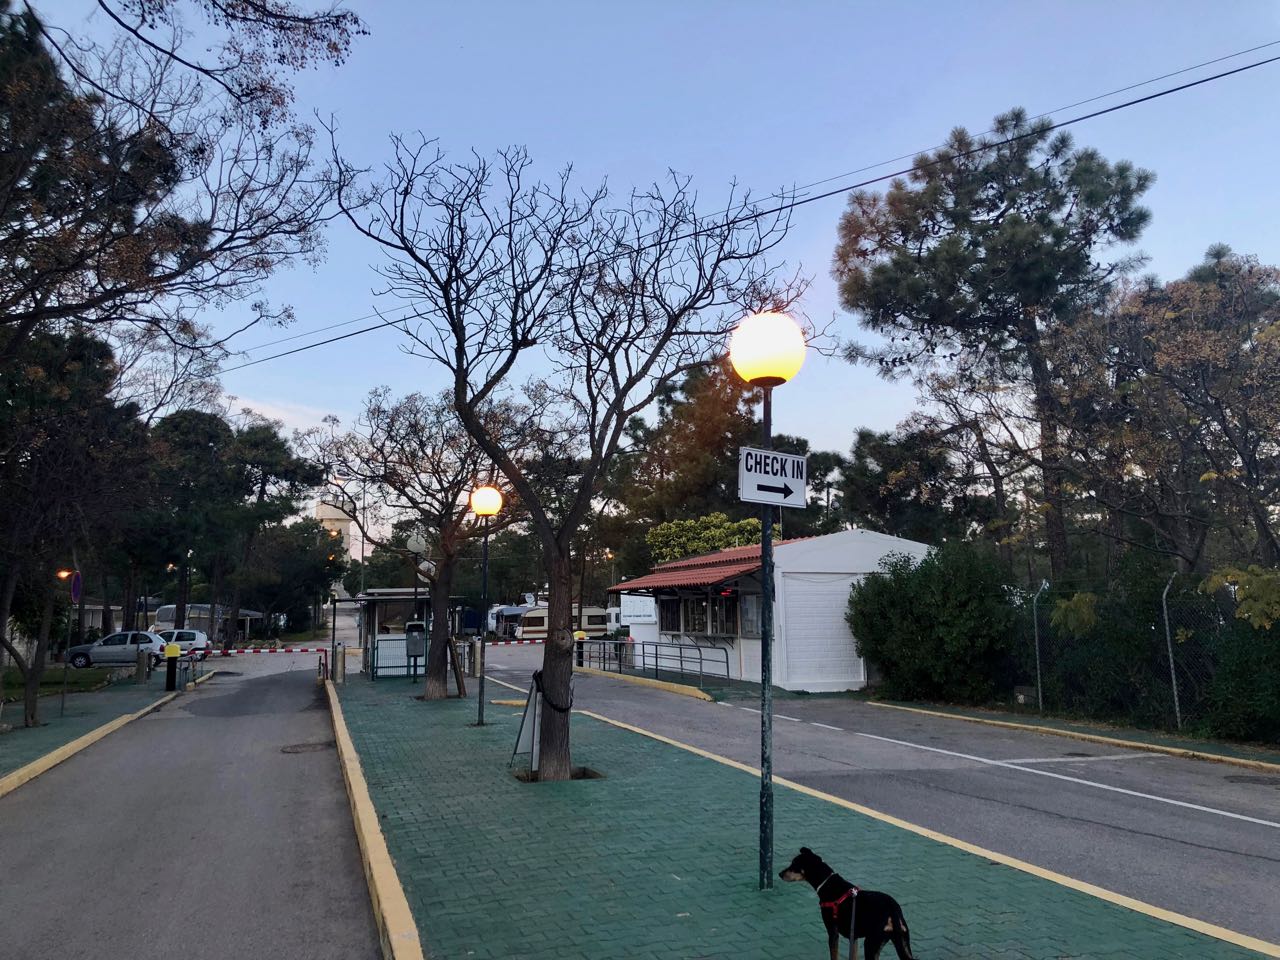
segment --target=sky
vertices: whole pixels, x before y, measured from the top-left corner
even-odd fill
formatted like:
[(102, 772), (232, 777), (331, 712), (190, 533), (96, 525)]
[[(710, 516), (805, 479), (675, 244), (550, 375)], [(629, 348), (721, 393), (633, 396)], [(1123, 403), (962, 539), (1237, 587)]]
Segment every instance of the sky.
[[(617, 190), (662, 179), (670, 168), (691, 176), (710, 211), (734, 180), (760, 194), (839, 175), (938, 145), (956, 125), (983, 132), (996, 114), (1018, 105), (1036, 114), (1280, 38), (1280, 7), (1272, 2), (987, 2), (754, 2), (750, 0), (650, 0), (646, 3), (347, 0), (370, 27), (343, 67), (303, 73), (297, 83), (299, 112), (334, 118), (345, 154), (358, 165), (375, 165), (389, 155), (388, 134), (422, 131), (454, 156), (523, 144), (545, 178), (571, 162), (584, 185), (606, 177)], [(1151, 258), (1147, 270), (1167, 279), (1185, 273), (1214, 241), (1280, 264), (1280, 195), (1274, 176), (1280, 128), (1275, 121), (1279, 63), (1073, 127), (1076, 143), (1154, 171), (1158, 179), (1144, 200), (1154, 216), (1137, 248)], [(244, 405), (298, 428), (316, 424), (328, 413), (349, 420), (369, 390), (384, 384), (401, 393), (442, 388), (440, 370), (400, 351), (400, 333), (387, 329), (226, 374), (223, 386)], [(858, 428), (893, 429), (916, 405), (911, 384), (885, 382), (868, 369), (811, 354), (799, 376), (774, 394), (775, 430), (809, 437), (814, 448), (847, 451)], [(236, 341), (248, 353), (230, 366), (309, 342), (307, 337), (254, 350), (265, 342), (369, 315), (375, 308), (374, 250), (342, 223), (329, 229), (327, 261), (318, 267), (297, 266), (270, 279), (263, 292), (274, 304), (292, 303), (298, 320), (289, 330), (256, 328)], [(836, 197), (798, 209), (790, 235), (776, 255), (814, 278), (802, 307), (812, 321), (847, 339), (859, 336), (856, 319), (842, 312), (828, 269), (844, 199)], [(1279, 46), (1054, 116), (1059, 119), (1279, 53)], [(51, 17), (91, 9), (89, 0), (60, 0), (37, 5)], [(243, 320), (243, 309), (210, 320), (227, 328)]]

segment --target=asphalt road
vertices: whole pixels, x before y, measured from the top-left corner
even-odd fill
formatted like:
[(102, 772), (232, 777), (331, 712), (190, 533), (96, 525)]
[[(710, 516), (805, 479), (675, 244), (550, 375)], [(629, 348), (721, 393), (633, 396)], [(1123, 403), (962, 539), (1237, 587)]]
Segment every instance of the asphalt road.
[(316, 686), (313, 657), (279, 657), (229, 663), (238, 676), (219, 676), (153, 714), (132, 723), (0, 800), (0, 954), (23, 960), (219, 960), (261, 957), (303, 960), (377, 958), (380, 953), (327, 709)]
[[(919, 825), (1146, 902), (1280, 944), (1280, 778), (1231, 765), (1178, 758), (904, 712), (830, 697), (775, 700), (774, 773)], [(750, 701), (710, 703), (618, 681), (580, 675), (575, 680), (575, 705), (758, 767), (761, 717)], [(541, 661), (541, 648), (499, 647), (489, 654), (492, 675), (527, 689), (529, 674)], [(827, 851), (820, 836), (806, 842), (856, 883), (860, 851)], [(774, 858), (783, 861), (795, 851), (777, 850)]]

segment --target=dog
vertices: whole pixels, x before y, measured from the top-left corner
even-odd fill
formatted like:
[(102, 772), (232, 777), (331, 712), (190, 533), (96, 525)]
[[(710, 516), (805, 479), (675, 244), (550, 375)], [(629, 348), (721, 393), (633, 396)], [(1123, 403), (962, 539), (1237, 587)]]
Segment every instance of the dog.
[(824, 924), (827, 929), (831, 960), (838, 960), (839, 938), (843, 936), (850, 939), (850, 959), (857, 960), (857, 938), (865, 938), (865, 960), (877, 960), (885, 943), (892, 941), (900, 960), (914, 960), (910, 946), (909, 931), (900, 906), (893, 897), (881, 892), (860, 889), (846, 880), (807, 847), (803, 847), (789, 866), (780, 872), (780, 878), (787, 882), (807, 881), (813, 886), (817, 894)]

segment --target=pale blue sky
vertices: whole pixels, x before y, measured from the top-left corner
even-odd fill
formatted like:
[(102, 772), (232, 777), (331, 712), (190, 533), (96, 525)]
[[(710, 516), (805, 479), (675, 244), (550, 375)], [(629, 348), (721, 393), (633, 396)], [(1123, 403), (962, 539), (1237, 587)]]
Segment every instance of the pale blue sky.
[[(454, 153), (525, 144), (546, 176), (571, 161), (586, 182), (606, 175), (619, 190), (662, 177), (669, 166), (691, 175), (712, 208), (732, 177), (764, 194), (789, 183), (806, 183), (938, 144), (956, 124), (983, 131), (996, 113), (1019, 104), (1036, 113), (1280, 37), (1280, 9), (1274, 2), (968, 2), (962, 3), (712, 2), (429, 2), (348, 0), (371, 28), (343, 69), (306, 74), (299, 83), (300, 108), (336, 116), (344, 146), (358, 163), (385, 157), (387, 133), (420, 129)], [(1075, 127), (1076, 141), (1154, 170), (1159, 178), (1146, 198), (1154, 217), (1141, 245), (1162, 277), (1183, 273), (1215, 240), (1280, 263), (1276, 104), (1280, 63)], [(397, 352), (398, 333), (387, 330), (228, 374), (224, 386), (244, 402), (299, 426), (331, 412), (348, 418), (369, 388), (386, 383), (399, 392), (441, 385), (432, 365)], [(801, 374), (775, 397), (776, 429), (808, 436), (817, 448), (847, 449), (857, 427), (891, 428), (914, 406), (911, 386), (886, 384), (869, 371), (812, 355)], [(328, 263), (283, 273), (268, 284), (272, 301), (294, 303), (299, 321), (290, 331), (255, 330), (240, 339), (244, 347), (371, 313), (371, 250), (340, 223), (330, 230)], [(856, 322), (839, 311), (828, 266), (843, 200), (835, 198), (800, 209), (783, 255), (816, 278), (804, 308), (817, 322), (838, 314), (837, 332), (855, 336)], [(86, 0), (62, 0), (51, 7), (85, 7)], [(1280, 46), (1226, 66), (1275, 55)]]

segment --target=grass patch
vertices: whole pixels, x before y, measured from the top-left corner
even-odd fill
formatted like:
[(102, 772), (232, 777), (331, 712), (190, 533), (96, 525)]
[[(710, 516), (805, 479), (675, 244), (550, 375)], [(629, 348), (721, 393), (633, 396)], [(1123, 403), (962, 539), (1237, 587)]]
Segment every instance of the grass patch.
[[(69, 692), (81, 692), (93, 689), (106, 681), (113, 670), (118, 668), (106, 667), (90, 667), (82, 669), (70, 669), (67, 673), (67, 688)], [(5, 702), (16, 702), (23, 698), (23, 683), (21, 675), (16, 667), (8, 667), (3, 672), (3, 686)], [(42, 676), (39, 688), (40, 695), (60, 691), (63, 683), (63, 667), (59, 664), (47, 666)]]

